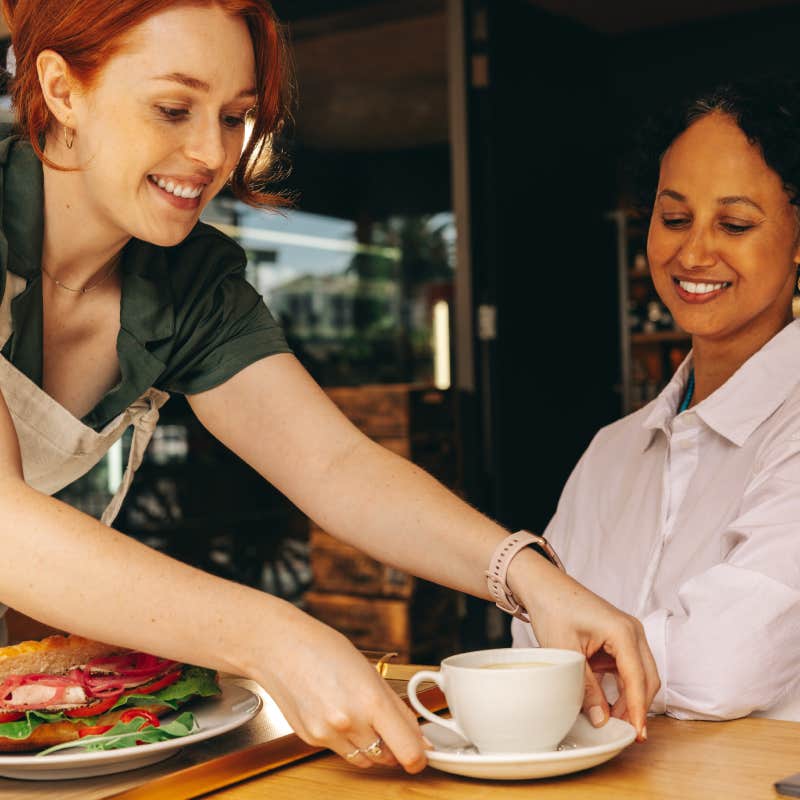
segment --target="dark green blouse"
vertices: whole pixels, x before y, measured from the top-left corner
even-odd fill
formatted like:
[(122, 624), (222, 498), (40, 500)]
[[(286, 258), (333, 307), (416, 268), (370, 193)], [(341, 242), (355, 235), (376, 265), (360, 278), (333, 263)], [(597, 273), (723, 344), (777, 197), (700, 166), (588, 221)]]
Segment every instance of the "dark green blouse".
[[(124, 248), (120, 268), (122, 275), (120, 322), (117, 349), (121, 373), (121, 380), (82, 421), (91, 428), (100, 429), (150, 387), (191, 395), (218, 386), (248, 365), (271, 354), (291, 352), (281, 330), (259, 295), (244, 278), (246, 258), (241, 246), (214, 228), (199, 222), (183, 242), (167, 249), (132, 238)], [(1, 353), (37, 385), (42, 386), (42, 330), (41, 251), (43, 231), (43, 168), (29, 144), (10, 134), (9, 128), (0, 126), (0, 298), (4, 290), (7, 269), (27, 279), (27, 287), (12, 303), (13, 333)]]

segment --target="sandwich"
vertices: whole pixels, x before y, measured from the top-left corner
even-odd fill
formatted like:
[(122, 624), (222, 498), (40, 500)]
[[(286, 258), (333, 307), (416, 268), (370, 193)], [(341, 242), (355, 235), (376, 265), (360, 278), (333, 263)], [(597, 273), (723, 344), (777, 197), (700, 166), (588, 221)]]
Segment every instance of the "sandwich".
[(91, 736), (100, 736), (119, 723), (131, 722), (131, 716), (143, 718), (137, 722), (159, 726), (158, 717), (175, 710), (197, 697), (208, 697), (220, 694), (217, 675), (215, 671), (93, 641), (74, 635), (58, 635), (35, 641), (27, 641), (0, 649), (0, 753), (39, 750)]

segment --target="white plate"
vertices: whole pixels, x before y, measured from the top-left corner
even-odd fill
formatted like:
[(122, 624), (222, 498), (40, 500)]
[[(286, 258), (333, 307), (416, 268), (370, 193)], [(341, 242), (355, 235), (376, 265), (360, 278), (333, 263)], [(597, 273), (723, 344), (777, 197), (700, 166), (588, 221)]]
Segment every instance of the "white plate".
[(543, 778), (566, 774), (593, 767), (612, 758), (635, 740), (635, 729), (628, 723), (612, 717), (602, 728), (594, 728), (583, 715), (580, 715), (556, 752), (480, 754), (455, 734), (431, 722), (421, 725), (422, 732), (434, 744), (434, 749), (426, 751), (429, 765), (437, 769), (459, 775), (478, 778), (512, 780)]
[[(79, 750), (65, 751), (39, 757), (34, 754), (18, 755), (0, 755), (0, 777), (33, 780), (48, 780), (82, 778), (130, 770), (153, 764), (172, 756), (185, 746), (226, 733), (246, 723), (258, 713), (262, 706), (261, 698), (237, 684), (222, 681), (222, 695), (190, 702), (185, 709), (192, 712), (199, 726), (195, 732), (181, 738), (115, 750), (90, 752)], [(165, 722), (175, 718), (180, 711), (163, 717)]]

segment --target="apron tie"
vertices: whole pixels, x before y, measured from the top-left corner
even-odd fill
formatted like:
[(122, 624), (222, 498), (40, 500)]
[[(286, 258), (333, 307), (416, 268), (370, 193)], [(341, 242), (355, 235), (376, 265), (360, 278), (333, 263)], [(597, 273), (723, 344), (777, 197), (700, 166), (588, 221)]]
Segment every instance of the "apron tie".
[(128, 408), (133, 417), (133, 435), (127, 465), (120, 485), (101, 517), (100, 521), (104, 524), (110, 526), (116, 517), (124, 501), (133, 479), (136, 471), (141, 465), (145, 451), (151, 439), (159, 419), (159, 409), (168, 395), (156, 389), (152, 389), (136, 401)]

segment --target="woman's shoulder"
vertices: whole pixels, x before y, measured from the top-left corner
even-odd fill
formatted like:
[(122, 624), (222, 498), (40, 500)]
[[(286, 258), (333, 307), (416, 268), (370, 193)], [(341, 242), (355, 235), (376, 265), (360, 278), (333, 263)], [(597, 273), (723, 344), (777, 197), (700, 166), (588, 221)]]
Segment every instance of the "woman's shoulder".
[(228, 236), (214, 227), (199, 221), (189, 234), (179, 243), (170, 247), (162, 247), (137, 240), (132, 255), (136, 271), (144, 270), (160, 280), (167, 280), (175, 298), (191, 298), (194, 303), (200, 295), (215, 291), (225, 280), (243, 280), (247, 257), (241, 246)]
[(247, 257), (240, 245), (220, 231), (204, 223), (197, 223), (190, 233), (176, 245), (166, 247), (134, 238), (126, 247), (124, 268), (128, 276), (123, 282), (123, 291), (126, 295), (128, 309), (137, 309), (149, 315), (151, 308), (162, 308), (166, 302), (171, 306), (176, 327), (184, 325), (197, 318), (222, 308), (227, 313), (251, 309), (255, 302), (254, 291), (246, 279), (245, 273)]
[(243, 268), (246, 264), (246, 255), (244, 250), (237, 242), (214, 226), (203, 222), (198, 222), (186, 238), (178, 244), (169, 249), (172, 261), (187, 262), (196, 266), (202, 263), (219, 267), (222, 263)]
[(788, 448), (800, 453), (800, 379), (798, 381), (777, 408), (763, 423), (763, 434), (760, 440), (759, 452), (762, 457), (766, 453), (777, 448)]

